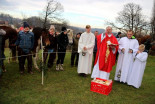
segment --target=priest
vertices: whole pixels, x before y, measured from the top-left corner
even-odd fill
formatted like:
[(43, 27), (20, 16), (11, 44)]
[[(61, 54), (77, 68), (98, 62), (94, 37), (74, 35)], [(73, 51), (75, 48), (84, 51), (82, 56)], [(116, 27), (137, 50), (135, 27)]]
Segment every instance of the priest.
[(126, 83), (128, 78), (130, 74), (131, 69), (133, 62), (134, 58), (133, 56), (138, 50), (139, 44), (137, 40), (138, 39), (133, 38), (133, 34), (134, 34), (132, 30), (129, 30), (127, 33), (127, 37), (124, 37), (120, 39), (119, 44), (119, 50), (118, 48), (119, 55), (117, 64), (116, 69), (115, 76), (114, 80), (119, 81), (125, 83)]
[(116, 52), (117, 54), (118, 46), (118, 42), (116, 38), (115, 37), (112, 32), (112, 29), (109, 25), (106, 29), (106, 32), (101, 34), (97, 37), (97, 52), (96, 56), (95, 63), (93, 70), (93, 72), (91, 78), (99, 78), (109, 80), (110, 73), (112, 69), (112, 68), (115, 64)]
[(92, 58), (93, 54), (93, 50), (95, 43), (95, 37), (93, 33), (91, 33), (91, 27), (92, 26), (88, 25), (86, 27), (86, 33), (85, 31), (82, 35), (81, 33), (81, 36), (79, 40), (78, 51), (79, 55), (78, 70), (77, 70), (80, 76), (86, 77), (87, 74), (91, 74)]

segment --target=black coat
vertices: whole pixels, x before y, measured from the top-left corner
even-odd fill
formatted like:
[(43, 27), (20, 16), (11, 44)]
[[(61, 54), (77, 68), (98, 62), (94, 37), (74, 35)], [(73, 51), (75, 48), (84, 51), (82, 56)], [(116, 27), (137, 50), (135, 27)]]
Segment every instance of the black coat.
[(59, 36), (58, 34), (57, 40), (58, 44), (58, 50), (66, 50), (67, 47), (69, 42), (67, 34), (66, 35), (62, 32)]
[(4, 36), (0, 35), (0, 67), (3, 63), (3, 61), (5, 57), (4, 52), (5, 41)]

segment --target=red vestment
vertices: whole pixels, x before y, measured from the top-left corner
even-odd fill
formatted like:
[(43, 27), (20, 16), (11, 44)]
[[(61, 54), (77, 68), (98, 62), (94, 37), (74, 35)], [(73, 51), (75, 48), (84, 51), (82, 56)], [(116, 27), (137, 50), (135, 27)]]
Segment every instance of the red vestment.
[[(118, 42), (114, 35), (112, 34), (110, 38), (107, 34), (106, 32), (105, 35), (106, 36), (102, 41), (101, 43), (101, 38), (102, 34), (100, 34), (97, 38), (97, 52), (95, 61), (95, 65), (97, 62), (99, 57), (99, 68), (102, 72), (103, 71), (110, 73), (110, 72), (112, 69), (112, 68), (115, 64), (116, 52), (117, 54), (118, 48)], [(115, 53), (112, 52), (112, 48), (111, 48), (107, 45), (107, 41), (109, 41), (113, 44), (117, 44), (115, 46), (116, 51), (115, 49)]]

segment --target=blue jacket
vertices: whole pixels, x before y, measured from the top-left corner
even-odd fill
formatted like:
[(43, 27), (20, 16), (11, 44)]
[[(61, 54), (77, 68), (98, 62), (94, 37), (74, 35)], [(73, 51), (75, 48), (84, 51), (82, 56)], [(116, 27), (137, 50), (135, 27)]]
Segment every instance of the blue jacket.
[(21, 31), (20, 33), (19, 31), (18, 38), (15, 44), (21, 48), (25, 53), (29, 53), (33, 47), (34, 45), (34, 34), (31, 32), (30, 31), (26, 33), (23, 31)]

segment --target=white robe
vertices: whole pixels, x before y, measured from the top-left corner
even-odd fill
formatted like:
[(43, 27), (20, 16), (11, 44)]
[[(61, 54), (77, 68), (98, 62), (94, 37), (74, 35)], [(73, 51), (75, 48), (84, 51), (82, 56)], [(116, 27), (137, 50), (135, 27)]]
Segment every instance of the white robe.
[[(95, 38), (94, 34), (90, 32), (91, 33), (83, 32), (85, 33), (81, 34), (81, 36), (79, 40), (78, 49), (79, 57), (78, 68), (77, 72), (80, 73), (91, 74), (92, 59), (93, 54), (93, 50), (95, 43)], [(82, 52), (87, 52), (86, 53), (86, 55), (84, 56), (82, 56)], [(83, 50), (84, 46), (85, 47), (88, 49), (85, 51)]]
[[(100, 71), (99, 68), (99, 55), (98, 58), (97, 62), (94, 67), (93, 70), (91, 77), (92, 78), (99, 78), (109, 80), (110, 73), (108, 73), (104, 71)], [(106, 37), (103, 33), (101, 36), (101, 41), (102, 43), (103, 39)], [(114, 54), (116, 49), (115, 49), (111, 51), (113, 51), (113, 55)], [(111, 35), (107, 35), (110, 37), (111, 37)], [(106, 44), (106, 43), (105, 42), (105, 44)]]
[[(129, 75), (131, 71), (130, 69), (131, 69), (133, 62), (134, 57), (133, 54), (134, 54), (138, 51), (139, 45), (138, 41), (136, 40), (138, 39), (129, 39), (126, 37), (124, 37), (120, 39), (119, 44), (119, 50), (118, 48), (119, 55), (117, 64), (116, 69), (115, 76), (114, 80), (126, 83)], [(124, 54), (120, 51), (124, 48), (125, 50)], [(129, 49), (132, 49), (133, 51), (133, 53), (129, 53)], [(120, 77), (121, 78), (117, 77), (119, 73), (120, 73)], [(120, 72), (121, 71), (121, 74)]]
[(143, 53), (139, 53), (135, 58), (135, 62), (134, 60), (133, 66), (131, 70), (131, 72), (127, 81), (127, 84), (130, 85), (135, 86), (133, 87), (139, 88), (141, 85), (142, 80), (145, 68), (146, 64), (146, 61), (148, 56), (147, 52), (141, 52)]

